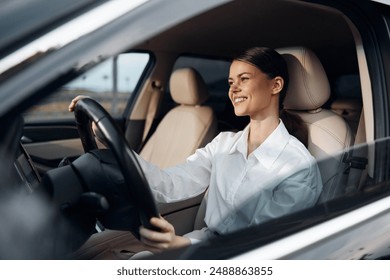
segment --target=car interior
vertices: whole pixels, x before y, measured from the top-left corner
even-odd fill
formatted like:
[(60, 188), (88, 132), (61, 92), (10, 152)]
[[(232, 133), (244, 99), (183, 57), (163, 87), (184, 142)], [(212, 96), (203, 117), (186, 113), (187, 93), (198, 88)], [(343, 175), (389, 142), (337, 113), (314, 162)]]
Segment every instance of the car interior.
[[(260, 1), (233, 1), (190, 18), (129, 49), (129, 53), (146, 53), (150, 55), (150, 63), (146, 66), (122, 115), (115, 118), (129, 146), (147, 160), (165, 169), (182, 162), (198, 148), (203, 147), (221, 131), (241, 131), (248, 123), (248, 119), (235, 117), (227, 93), (227, 83), (228, 67), (233, 57), (244, 49), (254, 46), (266, 46), (274, 48), (284, 56), (288, 66), (290, 81), (284, 107), (302, 117), (308, 128), (309, 135), (308, 149), (318, 162), (322, 177), (324, 188), (318, 204), (325, 203), (350, 193), (360, 191), (366, 182), (374, 177), (374, 155), (364, 148), (352, 155), (349, 148), (375, 140), (372, 94), (366, 59), (359, 32), (350, 20), (339, 11), (321, 5), (298, 1)], [(85, 152), (74, 124), (74, 116), (70, 113), (67, 120), (42, 121), (26, 119), (22, 142), (23, 159), (18, 160), (21, 170), (26, 160), (34, 167), (33, 174), (40, 179), (60, 166), (68, 165)], [(140, 242), (128, 231), (106, 228), (104, 224), (99, 224), (90, 239), (71, 257), (78, 259), (127, 259)], [(157, 205), (159, 213), (175, 226), (176, 234), (184, 234), (204, 225), (203, 218), (208, 192), (205, 196), (201, 195), (186, 201)], [(35, 136), (54, 129), (63, 131), (59, 137), (47, 138), (41, 135), (38, 141)], [(201, 64), (201, 60), (207, 60), (217, 68), (211, 68)], [(211, 75), (216, 75), (216, 79), (210, 81)], [(98, 143), (98, 148), (104, 148), (104, 144)]]

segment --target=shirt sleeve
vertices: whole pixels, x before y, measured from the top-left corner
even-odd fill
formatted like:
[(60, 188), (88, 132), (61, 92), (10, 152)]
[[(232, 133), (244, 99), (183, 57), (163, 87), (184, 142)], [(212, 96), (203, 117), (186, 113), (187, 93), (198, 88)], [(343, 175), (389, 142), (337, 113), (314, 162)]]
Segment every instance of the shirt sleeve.
[(202, 193), (208, 187), (210, 180), (213, 156), (214, 152), (219, 141), (218, 135), (214, 140), (201, 149), (197, 149), (194, 154), (187, 158), (186, 162), (170, 168), (160, 169), (159, 167), (144, 160), (141, 156), (137, 155), (137, 158), (145, 175), (150, 187), (153, 191), (154, 196), (157, 202), (162, 202), (166, 203), (178, 201), (196, 196)]
[(212, 232), (209, 228), (205, 227), (203, 227), (203, 228), (199, 230), (195, 230), (184, 235), (182, 236), (189, 239), (192, 245), (210, 239), (211, 237), (215, 237), (215, 233)]
[(281, 182), (279, 185), (272, 189), (267, 191), (266, 195), (261, 195), (257, 205), (256, 215), (253, 217), (252, 224), (258, 224), (267, 220), (289, 214), (310, 207), (316, 203), (322, 190), (322, 181), (317, 164), (314, 161), (308, 168), (302, 169), (296, 172)]

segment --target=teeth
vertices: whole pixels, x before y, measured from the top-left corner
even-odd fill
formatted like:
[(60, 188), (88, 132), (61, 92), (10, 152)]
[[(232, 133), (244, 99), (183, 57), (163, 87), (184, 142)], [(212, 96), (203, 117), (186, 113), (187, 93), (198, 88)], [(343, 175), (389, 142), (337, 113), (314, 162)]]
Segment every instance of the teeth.
[(237, 103), (245, 101), (247, 98), (245, 97), (236, 97), (238, 98), (234, 98), (234, 103)]

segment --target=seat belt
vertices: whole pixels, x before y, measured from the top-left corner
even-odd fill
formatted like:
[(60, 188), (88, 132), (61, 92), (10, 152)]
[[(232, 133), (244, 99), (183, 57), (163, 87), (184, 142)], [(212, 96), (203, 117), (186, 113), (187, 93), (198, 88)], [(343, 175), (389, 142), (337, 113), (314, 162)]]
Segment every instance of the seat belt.
[[(349, 171), (348, 178), (346, 188), (346, 193), (354, 192), (359, 190), (361, 184), (364, 180), (366, 172), (366, 166), (368, 162), (367, 155), (368, 153), (366, 145), (361, 147), (355, 148), (349, 152), (344, 161), (349, 164), (348, 173)], [(366, 133), (365, 128), (364, 112), (362, 108), (361, 115), (354, 143), (354, 146), (365, 143), (365, 137)]]
[(142, 139), (142, 145), (143, 147), (144, 143), (148, 136), (152, 125), (158, 110), (163, 89), (161, 84), (160, 81), (152, 81), (151, 86), (150, 99), (147, 113), (145, 121), (144, 131)]

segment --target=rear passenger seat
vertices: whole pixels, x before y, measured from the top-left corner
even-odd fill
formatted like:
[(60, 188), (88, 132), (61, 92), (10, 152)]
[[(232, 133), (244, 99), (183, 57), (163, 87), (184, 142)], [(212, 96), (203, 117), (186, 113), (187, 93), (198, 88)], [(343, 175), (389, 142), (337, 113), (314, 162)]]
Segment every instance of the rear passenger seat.
[[(354, 136), (354, 145), (357, 145), (366, 142), (364, 125), (364, 121), (360, 82), (358, 75), (348, 75), (344, 76), (341, 76), (332, 86), (334, 97), (330, 105), (330, 109), (344, 118), (349, 125)], [(354, 168), (352, 168), (346, 173), (347, 177), (345, 182), (346, 186), (346, 193), (350, 193), (358, 191), (366, 179), (367, 175), (366, 165), (363, 163), (367, 158), (367, 150), (364, 146), (353, 151), (346, 160), (351, 160), (355, 163)], [(363, 164), (356, 165), (356, 161), (357, 161)]]
[(362, 108), (362, 101), (358, 99), (346, 98), (337, 98), (331, 103), (330, 108), (330, 109), (344, 118), (349, 125), (354, 135), (356, 135), (357, 130), (359, 123), (360, 116)]
[(344, 118), (349, 125), (354, 135), (356, 135), (357, 130), (362, 110), (361, 90), (359, 76), (357, 75), (345, 75), (340, 77), (332, 84), (333, 98), (330, 104), (330, 109)]

